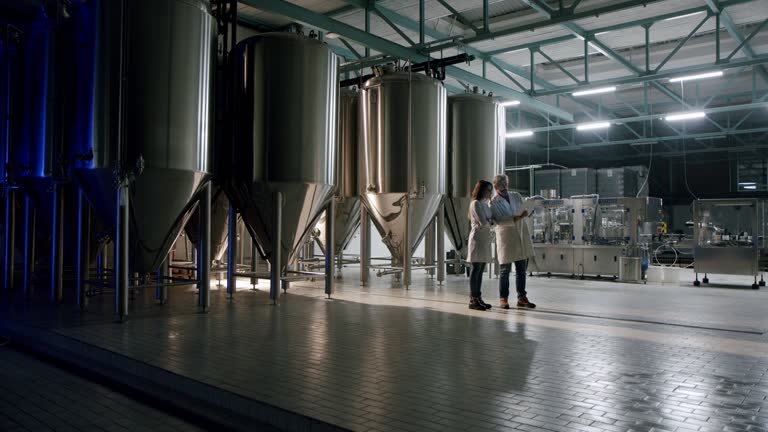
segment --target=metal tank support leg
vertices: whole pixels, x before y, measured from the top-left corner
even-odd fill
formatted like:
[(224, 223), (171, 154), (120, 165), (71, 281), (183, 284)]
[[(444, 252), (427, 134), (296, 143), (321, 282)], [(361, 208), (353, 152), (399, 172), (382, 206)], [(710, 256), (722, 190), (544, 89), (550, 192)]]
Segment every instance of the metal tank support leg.
[(334, 223), (336, 208), (336, 204), (335, 199), (332, 198), (326, 210), (326, 219), (325, 242), (326, 246), (325, 263), (325, 270), (326, 274), (325, 279), (325, 293), (330, 300), (333, 289), (335, 280), (334, 272), (335, 268), (335, 238), (334, 231), (335, 223)]
[(198, 306), (201, 312), (206, 312), (210, 307), (210, 281), (211, 259), (211, 217), (212, 185), (209, 181), (202, 191), (202, 196), (200, 202), (200, 219), (199, 223), (200, 229), (198, 251), (198, 285), (199, 291), (198, 302)]
[(169, 277), (171, 276), (170, 271), (170, 266), (171, 254), (169, 253), (161, 265), (157, 272), (157, 284), (155, 296), (156, 299), (160, 305), (165, 305), (168, 301), (168, 287), (166, 283), (170, 282)]
[(402, 262), (401, 264), (403, 268), (402, 282), (406, 289), (407, 290), (411, 284), (412, 278), (411, 270), (412, 250), (410, 238), (410, 198), (406, 197), (404, 201), (405, 203), (404, 213), (405, 225), (402, 247)]
[(273, 228), (272, 236), (273, 242), (270, 265), (270, 299), (273, 305), (277, 305), (277, 300), (281, 284), (282, 268), (281, 256), (282, 234), (282, 216), (283, 196), (279, 191), (275, 191), (272, 198), (273, 210), (272, 214)]
[(15, 198), (14, 200), (15, 192), (7, 188), (5, 198), (5, 212), (4, 251), (3, 282), (3, 289), (7, 291), (13, 287), (14, 283), (15, 246)]
[[(251, 239), (251, 253), (250, 270), (253, 274), (257, 271), (258, 267), (258, 259), (259, 253), (255, 242)], [(256, 286), (259, 282), (258, 278), (252, 277), (251, 280), (252, 290), (256, 290)]]
[(229, 204), (228, 238), (227, 261), (227, 295), (230, 300), (234, 298), (236, 287), (236, 278), (235, 274), (236, 270), (237, 234), (237, 212), (231, 200)]
[(115, 298), (115, 313), (119, 321), (123, 322), (127, 320), (128, 314), (129, 280), (129, 224), (130, 206), (129, 187), (126, 185), (120, 185), (117, 191), (117, 220), (115, 244), (115, 273), (116, 277)]
[[(435, 266), (435, 236), (436, 224), (434, 219), (429, 225), (426, 232), (424, 240), (425, 241), (425, 245), (424, 249), (425, 253), (425, 264), (428, 266)], [(434, 268), (428, 268), (427, 271), (431, 278), (434, 278), (435, 274)]]
[(82, 191), (78, 191), (78, 227), (77, 260), (76, 288), (78, 305), (81, 310), (86, 310), (88, 305), (87, 287), (86, 284), (89, 278), (90, 250), (90, 206)]
[(63, 225), (64, 203), (63, 196), (64, 192), (61, 185), (53, 183), (53, 200), (51, 256), (51, 302), (56, 303), (61, 303), (63, 299), (63, 233), (64, 223)]
[(441, 204), (438, 209), (437, 220), (436, 224), (437, 228), (436, 236), (437, 238), (437, 278), (438, 284), (442, 285), (445, 279), (446, 266), (445, 265), (445, 222), (444, 204)]
[(370, 244), (370, 225), (369, 216), (365, 206), (361, 205), (360, 240), (360, 279), (361, 285), (367, 285), (369, 278), (369, 268), (371, 251)]
[(34, 293), (34, 286), (32, 282), (32, 276), (35, 266), (35, 240), (36, 218), (36, 210), (33, 205), (31, 197), (27, 194), (25, 198), (24, 229), (24, 247), (23, 290), (25, 299), (30, 300)]

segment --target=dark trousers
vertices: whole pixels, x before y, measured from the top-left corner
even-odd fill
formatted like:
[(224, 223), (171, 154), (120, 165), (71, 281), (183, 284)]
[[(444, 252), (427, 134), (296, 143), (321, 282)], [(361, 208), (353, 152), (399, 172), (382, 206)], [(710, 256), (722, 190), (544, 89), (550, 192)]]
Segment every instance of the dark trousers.
[[(519, 299), (528, 296), (525, 288), (526, 282), (526, 275), (528, 260), (520, 260), (514, 262), (516, 274), (516, 284), (517, 298)], [(508, 298), (509, 294), (509, 276), (511, 271), (512, 263), (509, 263), (500, 265), (499, 286), (501, 298)]]
[(481, 297), (481, 287), (483, 276), (484, 271), (486, 264), (484, 263), (471, 263), (470, 282), (470, 297)]

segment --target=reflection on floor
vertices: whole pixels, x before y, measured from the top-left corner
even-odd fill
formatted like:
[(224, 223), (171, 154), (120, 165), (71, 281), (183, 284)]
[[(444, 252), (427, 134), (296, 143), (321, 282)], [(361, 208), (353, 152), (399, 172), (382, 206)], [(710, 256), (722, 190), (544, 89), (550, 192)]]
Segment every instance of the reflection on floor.
[[(356, 268), (345, 268), (331, 300), (325, 299), (320, 283), (294, 283), (276, 306), (269, 306), (267, 280), (252, 291), (248, 280), (241, 280), (234, 301), (226, 300), (223, 288), (214, 289), (212, 310), (207, 314), (194, 314), (195, 292), (184, 287), (171, 290), (170, 306), (154, 306), (151, 292), (140, 294), (132, 306), (132, 318), (125, 324), (113, 324), (108, 317), (112, 299), (108, 294), (97, 299), (87, 320), (68, 312), (49, 322), (56, 332), (241, 395), (352, 430), (387, 430), (434, 431), (456, 430), (649, 431), (765, 430), (768, 423), (768, 340), (763, 333), (768, 324), (768, 292), (745, 289), (623, 284), (603, 281), (531, 278), (528, 296), (540, 306), (536, 311), (472, 311), (467, 308), (467, 278), (451, 275), (442, 287), (423, 273), (415, 273), (413, 286), (407, 291), (388, 278), (372, 278), (370, 286), (360, 287)], [(497, 305), (496, 280), (486, 279), (483, 290), (487, 301)], [(749, 285), (740, 279), (719, 279), (726, 283)]]

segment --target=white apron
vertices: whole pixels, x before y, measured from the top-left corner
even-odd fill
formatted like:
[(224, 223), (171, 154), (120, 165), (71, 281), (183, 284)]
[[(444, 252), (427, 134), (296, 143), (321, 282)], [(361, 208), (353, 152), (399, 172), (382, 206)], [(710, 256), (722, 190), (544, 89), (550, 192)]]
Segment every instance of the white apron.
[(491, 222), (492, 214), (487, 201), (472, 201), (469, 210), (469, 217), (471, 225), (471, 230), (469, 236), (467, 261), (473, 263), (488, 263), (492, 262), (492, 243), (493, 233), (491, 227)]
[(534, 256), (533, 246), (528, 226), (525, 220), (515, 222), (513, 217), (522, 213), (522, 209), (523, 199), (517, 192), (508, 192), (509, 198), (509, 202), (497, 193), (491, 200), (490, 206), (492, 211), (493, 217), (497, 224), (496, 229), (496, 238), (497, 258), (499, 264), (507, 264), (522, 260), (528, 259)]

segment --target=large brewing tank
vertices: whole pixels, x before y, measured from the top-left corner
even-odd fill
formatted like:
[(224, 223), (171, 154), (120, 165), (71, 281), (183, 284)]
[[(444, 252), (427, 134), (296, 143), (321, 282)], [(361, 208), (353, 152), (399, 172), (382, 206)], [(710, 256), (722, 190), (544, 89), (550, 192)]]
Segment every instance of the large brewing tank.
[(211, 103), (210, 92), (216, 39), (215, 24), (208, 0), (130, 0), (121, 12), (121, 1), (100, 0), (87, 3), (79, 3), (76, 12), (82, 21), (81, 48), (78, 57), (78, 93), (77, 126), (74, 176), (99, 216), (110, 226), (117, 226), (117, 206), (114, 170), (120, 160), (120, 172), (129, 173), (143, 160), (143, 169), (130, 184), (130, 267), (133, 272), (146, 273), (156, 270), (165, 258), (193, 208), (196, 195), (208, 179), (209, 114)]
[[(360, 206), (358, 181), (359, 169), (359, 148), (360, 136), (358, 132), (359, 106), (359, 95), (356, 90), (342, 89), (340, 94), (339, 105), (338, 138), (339, 142), (338, 169), (338, 183), (335, 195), (336, 202), (334, 236), (335, 255), (340, 256), (343, 251), (349, 244), (360, 224)], [(321, 249), (325, 253), (326, 214), (324, 213), (317, 224), (315, 238)]]
[(445, 192), (445, 166), (446, 90), (441, 82), (422, 74), (378, 68), (377, 75), (365, 82), (361, 94), (361, 115), (363, 163), (360, 184), (362, 190), (361, 199), (396, 263), (404, 266), (404, 258), (411, 256), (424, 235), (426, 229), (435, 216)]
[(448, 97), (448, 157), (446, 158), (448, 174), (448, 195), (445, 206), (446, 224), (446, 232), (456, 251), (465, 259), (470, 228), (468, 213), (472, 191), (478, 180), (491, 181), (494, 175), (504, 172), (506, 121), (505, 110), (496, 99), (489, 96), (478, 94), (475, 89), (472, 93), (459, 94)]
[[(279, 247), (281, 264), (286, 265), (315, 225), (320, 215), (332, 197), (336, 178), (338, 75), (338, 58), (325, 43), (301, 35), (289, 33), (267, 33), (243, 40), (236, 46), (233, 58), (237, 72), (237, 88), (235, 96), (236, 129), (235, 138), (222, 157), (231, 161), (227, 191), (263, 257), (270, 261)], [(278, 247), (272, 240), (276, 225), (273, 219), (272, 192), (282, 192), (281, 243)]]

